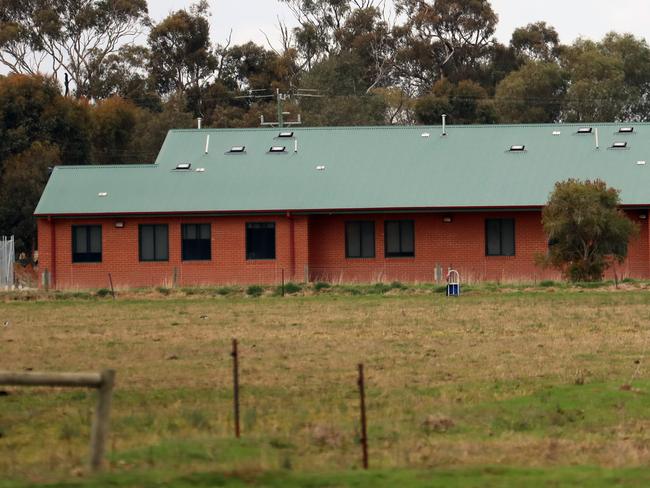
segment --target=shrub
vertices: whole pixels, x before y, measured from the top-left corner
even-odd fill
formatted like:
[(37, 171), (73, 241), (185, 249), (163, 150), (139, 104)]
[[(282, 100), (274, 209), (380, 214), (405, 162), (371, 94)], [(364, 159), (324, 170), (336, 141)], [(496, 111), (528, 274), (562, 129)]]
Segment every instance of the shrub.
[(216, 294), (220, 295), (221, 296), (226, 296), (234, 293), (235, 291), (235, 289), (231, 287), (221, 287), (216, 289)]
[(608, 188), (604, 181), (583, 181), (570, 179), (556, 184), (542, 215), (543, 227), (549, 238), (549, 250), (547, 255), (539, 258), (541, 263), (552, 266), (562, 271), (565, 277), (574, 282), (584, 281), (589, 282), (600, 281), (606, 269), (614, 262), (623, 262), (628, 253), (628, 241), (638, 233), (639, 226), (626, 217), (620, 207), (619, 191), (613, 188)]
[(248, 295), (252, 297), (257, 297), (261, 296), (264, 290), (262, 286), (256, 285), (252, 285), (247, 288), (246, 293)]
[(329, 283), (325, 282), (316, 282), (314, 285), (314, 290), (316, 291), (320, 291), (322, 290), (331, 288), (331, 286)]
[(294, 294), (300, 292), (302, 289), (302, 285), (291, 282), (289, 282), (284, 285), (284, 289), (286, 294)]
[(96, 296), (102, 298), (109, 296), (111, 293), (111, 291), (107, 289), (103, 288), (96, 291)]

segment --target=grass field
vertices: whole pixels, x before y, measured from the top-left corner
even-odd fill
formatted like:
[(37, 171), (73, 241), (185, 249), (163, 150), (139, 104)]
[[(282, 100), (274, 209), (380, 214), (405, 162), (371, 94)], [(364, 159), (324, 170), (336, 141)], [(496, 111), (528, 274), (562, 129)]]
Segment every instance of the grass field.
[[(7, 319), (11, 325), (0, 329), (0, 370), (84, 371), (117, 368), (108, 472), (97, 479), (85, 474), (94, 393), (81, 390), (5, 388), (8, 395), (0, 397), (0, 488), (47, 482), (62, 486), (414, 486), (591, 485), (648, 486), (650, 473), (642, 468), (650, 463), (650, 379), (648, 375), (650, 336), (650, 296), (645, 285), (618, 290), (556, 287), (477, 287), (459, 299), (448, 299), (429, 288), (347, 288), (282, 297), (212, 290), (154, 291), (122, 295), (115, 301), (82, 293), (41, 297), (6, 295), (0, 303), (0, 325)], [(356, 363), (366, 363), (371, 472), (359, 471), (360, 462)], [(242, 440), (232, 439), (230, 339), (235, 336), (240, 340), (242, 396)]]

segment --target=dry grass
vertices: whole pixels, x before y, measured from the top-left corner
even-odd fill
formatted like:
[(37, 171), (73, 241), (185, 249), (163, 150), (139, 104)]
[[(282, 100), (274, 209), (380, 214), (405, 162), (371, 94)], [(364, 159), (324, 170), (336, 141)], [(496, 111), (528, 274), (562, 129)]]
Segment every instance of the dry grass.
[[(182, 472), (211, 469), (237, 470), (295, 469), (299, 471), (348, 468), (358, 465), (356, 363), (364, 361), (367, 372), (371, 463), (384, 468), (405, 467), (508, 465), (535, 467), (584, 464), (612, 467), (633, 466), (650, 463), (648, 354), (650, 323), (647, 291), (610, 293), (555, 290), (551, 292), (478, 293), (457, 300), (428, 295), (348, 297), (339, 295), (284, 298), (242, 298), (58, 301), (0, 303), (0, 324), (8, 319), (12, 325), (0, 329), (0, 369), (82, 371), (113, 367), (119, 371), (114, 405), (111, 468), (116, 471), (162, 467)], [(60, 390), (6, 389), (11, 395), (0, 397), (0, 472), (17, 479), (55, 479), (72, 475), (84, 466), (93, 394)], [(241, 342), (243, 442), (232, 441), (230, 339), (235, 337)]]

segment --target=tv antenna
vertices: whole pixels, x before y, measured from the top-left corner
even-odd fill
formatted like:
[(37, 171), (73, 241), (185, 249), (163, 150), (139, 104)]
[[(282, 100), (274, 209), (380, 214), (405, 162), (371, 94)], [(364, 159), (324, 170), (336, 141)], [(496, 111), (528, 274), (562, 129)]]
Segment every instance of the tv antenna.
[(265, 121), (263, 113), (260, 116), (260, 126), (276, 127), (280, 128), (294, 126), (303, 124), (299, 113), (295, 121), (286, 121), (284, 118), (292, 113), (284, 111), (284, 102), (293, 98), (322, 98), (317, 89), (299, 89), (294, 92), (282, 93), (277, 88), (275, 94), (268, 93), (268, 90), (260, 89), (255, 90), (249, 90), (249, 95), (237, 97), (234, 98), (263, 99), (276, 98), (277, 121)]

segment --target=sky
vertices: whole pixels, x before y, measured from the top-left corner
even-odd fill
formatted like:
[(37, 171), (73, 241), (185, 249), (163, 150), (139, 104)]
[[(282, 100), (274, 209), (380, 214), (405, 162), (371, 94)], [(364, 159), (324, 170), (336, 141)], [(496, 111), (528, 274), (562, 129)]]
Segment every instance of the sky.
[[(563, 43), (570, 43), (578, 37), (584, 37), (596, 40), (601, 39), (608, 31), (629, 32), (650, 41), (650, 3), (646, 0), (491, 0), (492, 7), (499, 16), (497, 35), (498, 40), (507, 44), (514, 29), (532, 22), (543, 20), (556, 28)], [(279, 38), (277, 23), (278, 17), (291, 26), (294, 20), (287, 7), (277, 0), (209, 0), (212, 14), (211, 25), (213, 40), (223, 43), (232, 28), (234, 44), (252, 40), (258, 43), (266, 43), (262, 30), (276, 43)], [(191, 6), (192, 0), (149, 0), (149, 11), (154, 20), (162, 20), (170, 11)]]

